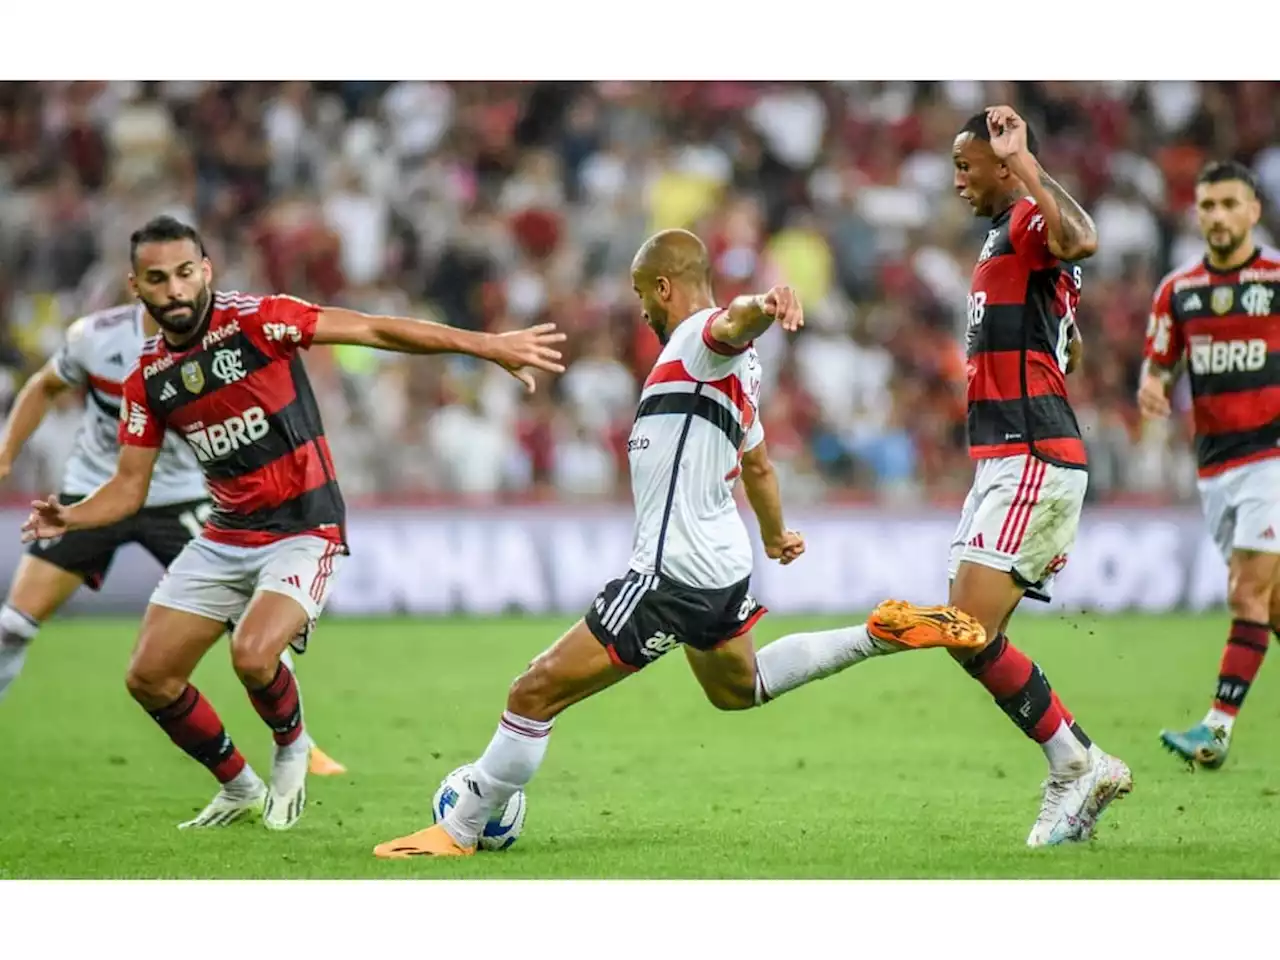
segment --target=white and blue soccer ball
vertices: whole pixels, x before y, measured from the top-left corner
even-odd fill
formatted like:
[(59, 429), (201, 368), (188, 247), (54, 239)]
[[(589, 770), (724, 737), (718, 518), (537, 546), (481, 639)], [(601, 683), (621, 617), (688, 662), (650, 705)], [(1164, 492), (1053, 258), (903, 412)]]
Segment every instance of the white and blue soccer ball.
[[(526, 798), (523, 790), (518, 790), (510, 798), (503, 809), (494, 813), (478, 839), (479, 850), (500, 851), (509, 848), (519, 837), (523, 829), (526, 813)], [(432, 809), (436, 824), (441, 822), (449, 811), (456, 805), (460, 793), (468, 789), (465, 780), (472, 768), (472, 764), (466, 764), (449, 773), (441, 783), (433, 798)]]

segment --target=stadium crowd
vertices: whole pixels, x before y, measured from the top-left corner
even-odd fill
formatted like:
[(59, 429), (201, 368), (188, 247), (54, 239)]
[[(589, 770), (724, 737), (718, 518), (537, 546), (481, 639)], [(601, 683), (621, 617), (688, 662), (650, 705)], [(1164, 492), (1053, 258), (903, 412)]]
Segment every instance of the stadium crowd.
[[(614, 498), (626, 492), (625, 442), (636, 394), (659, 346), (639, 318), (627, 268), (637, 244), (653, 229), (687, 225), (708, 240), (720, 300), (786, 279), (806, 303), (807, 328), (790, 342), (777, 330), (763, 338), (765, 429), (789, 501), (956, 499), (972, 476), (964, 450), (963, 304), (985, 228), (953, 194), (949, 146), (962, 121), (987, 103), (1012, 102), (1039, 132), (1042, 163), (1092, 210), (1103, 242), (1087, 265), (1080, 319), (1088, 356), (1070, 387), (1092, 459), (1092, 498), (1186, 499), (1195, 495), (1188, 422), (1142, 425), (1133, 399), (1151, 293), (1163, 272), (1200, 254), (1191, 204), (1196, 171), (1209, 157), (1237, 157), (1253, 166), (1268, 197), (1280, 196), (1280, 136), (1274, 83), (1172, 82), (1080, 83), (381, 83), (0, 83), (0, 405), (49, 356), (76, 315), (126, 300), (127, 236), (149, 217), (166, 211), (197, 225), (207, 239), (219, 289), (288, 293), (326, 303), (495, 331), (550, 318), (570, 333), (570, 372), (528, 399), (502, 372), (460, 361), (426, 362), (360, 350), (314, 349), (308, 359), (349, 498)], [(4, 485), (10, 497), (53, 490), (80, 416), (74, 400), (47, 420)], [(1274, 207), (1266, 206), (1264, 241), (1280, 229)]]

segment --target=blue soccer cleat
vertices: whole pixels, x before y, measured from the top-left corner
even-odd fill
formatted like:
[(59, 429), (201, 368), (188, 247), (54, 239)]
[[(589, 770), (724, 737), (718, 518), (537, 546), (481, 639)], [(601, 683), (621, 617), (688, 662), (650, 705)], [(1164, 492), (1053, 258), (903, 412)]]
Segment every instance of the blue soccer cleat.
[(1229, 749), (1229, 741), (1224, 730), (1220, 728), (1213, 729), (1201, 722), (1185, 732), (1161, 731), (1160, 738), (1166, 749), (1183, 759), (1194, 768), (1197, 765), (1207, 769), (1218, 769), (1226, 762)]

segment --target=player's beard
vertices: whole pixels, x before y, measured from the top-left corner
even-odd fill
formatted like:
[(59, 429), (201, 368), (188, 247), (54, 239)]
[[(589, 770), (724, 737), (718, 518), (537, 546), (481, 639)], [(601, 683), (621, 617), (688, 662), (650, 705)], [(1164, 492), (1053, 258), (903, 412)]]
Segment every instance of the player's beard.
[[(195, 301), (172, 301), (162, 306), (143, 299), (145, 308), (161, 329), (178, 337), (183, 337), (197, 329), (203, 320), (212, 296), (209, 286), (205, 285), (196, 296)], [(176, 311), (185, 308), (186, 314), (174, 315)]]
[(1247, 240), (1248, 233), (1235, 234), (1230, 229), (1224, 227), (1217, 233), (1219, 237), (1225, 235), (1228, 240), (1216, 242), (1212, 239), (1215, 233), (1211, 232), (1206, 238), (1206, 242), (1212, 252), (1221, 260), (1226, 260), (1236, 253)]
[(666, 328), (667, 316), (664, 312), (659, 319), (655, 311), (651, 310), (648, 313), (648, 324), (655, 334), (661, 345), (665, 346), (670, 338)]

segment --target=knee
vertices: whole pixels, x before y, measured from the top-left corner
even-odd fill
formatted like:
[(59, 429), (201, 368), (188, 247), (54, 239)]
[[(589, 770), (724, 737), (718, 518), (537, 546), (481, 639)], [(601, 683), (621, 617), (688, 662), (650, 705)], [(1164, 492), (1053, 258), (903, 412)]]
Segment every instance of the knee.
[(280, 659), (278, 645), (274, 643), (272, 637), (253, 631), (240, 631), (232, 638), (231, 651), (233, 669), (246, 686), (254, 689), (266, 686), (275, 678)]
[(182, 693), (187, 683), (187, 677), (179, 675), (159, 664), (135, 661), (130, 664), (126, 674), (126, 686), (133, 699), (147, 709), (158, 709), (175, 701)]
[(1280, 610), (1271, 595), (1272, 591), (1269, 584), (1243, 575), (1239, 575), (1231, 578), (1228, 594), (1228, 604), (1233, 618), (1260, 623), (1270, 622), (1274, 624), (1280, 616)]

